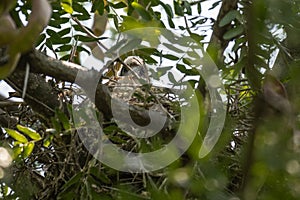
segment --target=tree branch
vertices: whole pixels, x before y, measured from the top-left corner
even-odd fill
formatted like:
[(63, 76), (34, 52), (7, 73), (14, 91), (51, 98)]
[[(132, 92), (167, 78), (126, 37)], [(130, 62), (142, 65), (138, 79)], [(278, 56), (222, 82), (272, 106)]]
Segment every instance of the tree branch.
[[(52, 111), (59, 106), (59, 102), (57, 99), (57, 94), (54, 93), (51, 86), (45, 80), (45, 78), (37, 74), (42, 74), (48, 76), (53, 77), (59, 80), (74, 83), (79, 73), (82, 73), (88, 77), (91, 76), (91, 80), (99, 80), (94, 78), (101, 75), (96, 70), (89, 70), (79, 65), (72, 63), (58, 60), (51, 58), (36, 50), (35, 50), (24, 56), (31, 66), (30, 72), (31, 71), (28, 84), (27, 94), (25, 100), (32, 108), (46, 117), (54, 115)], [(86, 94), (90, 97), (95, 97), (95, 104), (98, 110), (103, 113), (105, 119), (109, 120), (113, 117), (111, 109), (111, 98), (109, 90), (107, 86), (97, 82), (96, 90), (94, 94)], [(149, 124), (149, 118), (148, 111), (137, 106), (129, 105), (129, 110), (131, 114), (132, 120), (140, 124)], [(21, 63), (16, 71), (9, 79), (10, 84), (12, 85), (14, 89), (22, 88), (23, 82), (24, 72), (21, 68), (25, 69), (24, 64)], [(124, 109), (128, 109), (125, 103), (119, 101), (117, 110), (124, 114)], [(79, 85), (85, 88), (90, 89), (88, 84), (94, 84), (87, 81), (85, 81), (90, 79), (85, 78), (84, 85)], [(40, 101), (47, 105), (47, 107), (40, 105)], [(156, 112), (157, 115), (161, 116), (160, 112)]]
[(223, 35), (230, 29), (232, 28), (232, 24), (225, 25), (227, 26), (220, 27), (219, 24), (221, 20), (229, 11), (238, 9), (237, 8), (238, 0), (223, 0), (222, 3), (219, 13), (215, 22), (213, 26), (213, 32), (208, 46), (207, 49), (208, 54), (209, 54), (220, 70), (221, 67), (222, 69), (224, 59), (224, 55), (223, 54), (225, 49), (227, 48), (229, 41), (223, 39)]

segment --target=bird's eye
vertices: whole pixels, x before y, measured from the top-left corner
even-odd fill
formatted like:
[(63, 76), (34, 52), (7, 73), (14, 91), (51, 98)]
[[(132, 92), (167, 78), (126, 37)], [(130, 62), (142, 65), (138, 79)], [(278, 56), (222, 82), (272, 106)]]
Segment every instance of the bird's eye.
[(125, 76), (128, 72), (128, 71), (127, 67), (123, 66), (120, 73), (120, 76)]

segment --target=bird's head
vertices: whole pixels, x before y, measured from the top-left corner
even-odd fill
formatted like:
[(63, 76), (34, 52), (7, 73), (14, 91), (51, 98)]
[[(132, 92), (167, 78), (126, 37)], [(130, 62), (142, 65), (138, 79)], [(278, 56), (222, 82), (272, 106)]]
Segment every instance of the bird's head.
[(146, 73), (145, 63), (144, 62), (140, 57), (134, 56), (128, 56), (124, 61), (124, 63), (128, 66), (122, 66), (120, 72), (119, 76), (126, 76), (130, 74), (130, 69), (127, 67), (130, 67), (135, 73), (141, 77), (144, 77)]

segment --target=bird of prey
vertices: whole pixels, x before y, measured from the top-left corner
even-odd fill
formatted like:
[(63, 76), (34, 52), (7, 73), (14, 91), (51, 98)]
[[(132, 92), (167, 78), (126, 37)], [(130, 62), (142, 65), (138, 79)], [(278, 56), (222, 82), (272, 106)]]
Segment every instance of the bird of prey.
[(146, 66), (144, 62), (140, 57), (136, 56), (129, 56), (124, 61), (120, 61), (122, 65), (117, 73), (117, 77), (116, 78), (117, 82), (113, 84), (113, 89), (111, 94), (113, 98), (118, 98), (128, 102), (132, 97), (132, 96), (136, 90), (140, 89), (144, 84), (149, 84), (149, 79), (148, 72)]
[(135, 76), (135, 78), (142, 79), (148, 79), (148, 76), (146, 67), (144, 62), (140, 57), (134, 56), (129, 56), (129, 57), (125, 59), (124, 64), (126, 64), (121, 67), (119, 76)]

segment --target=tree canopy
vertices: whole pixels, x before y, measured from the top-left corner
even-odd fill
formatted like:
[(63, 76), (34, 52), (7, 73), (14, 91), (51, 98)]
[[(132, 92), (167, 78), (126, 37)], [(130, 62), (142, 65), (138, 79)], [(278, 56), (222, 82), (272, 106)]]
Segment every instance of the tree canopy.
[[(3, 0), (0, 4), (0, 144), (0, 198), (7, 199), (247, 199), (300, 199), (300, 123), (299, 119), (300, 105), (300, 86), (299, 75), (300, 43), (298, 39), (300, 32), (300, 0), (177, 0), (169, 1), (147, 0)], [(6, 92), (8, 86), (14, 92)]]

